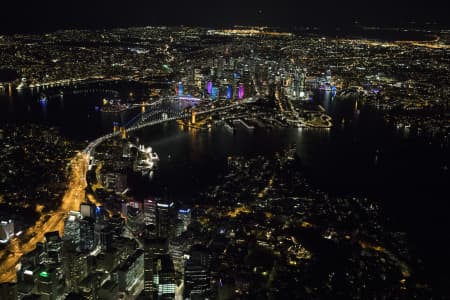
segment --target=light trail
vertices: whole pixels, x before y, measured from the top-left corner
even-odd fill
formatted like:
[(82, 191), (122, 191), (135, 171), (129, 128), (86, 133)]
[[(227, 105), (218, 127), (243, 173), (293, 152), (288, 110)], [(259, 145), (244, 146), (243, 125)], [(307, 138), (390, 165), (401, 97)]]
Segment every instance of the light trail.
[(41, 216), (34, 226), (28, 228), (22, 236), (13, 238), (9, 243), (7, 247), (0, 252), (0, 283), (15, 281), (16, 275), (16, 268), (21, 256), (30, 252), (35, 249), (37, 243), (43, 241), (45, 233), (54, 231), (58, 231), (62, 236), (64, 225), (64, 220), (68, 212), (72, 210), (78, 211), (81, 203), (85, 200), (85, 189), (87, 186), (86, 175), (88, 168), (88, 156), (83, 153), (79, 153), (70, 161), (71, 171), (67, 188), (62, 200), (61, 206), (55, 211)]

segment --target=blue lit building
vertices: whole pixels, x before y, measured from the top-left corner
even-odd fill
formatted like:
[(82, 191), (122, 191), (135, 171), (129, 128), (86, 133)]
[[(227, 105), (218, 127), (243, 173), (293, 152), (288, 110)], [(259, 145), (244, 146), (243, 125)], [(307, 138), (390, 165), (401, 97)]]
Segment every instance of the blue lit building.
[(213, 87), (212, 90), (211, 95), (211, 99), (213, 100), (217, 100), (219, 96), (219, 88), (217, 87)]
[(231, 85), (229, 85), (227, 86), (226, 95), (226, 99), (229, 100), (232, 98), (233, 93), (233, 89)]

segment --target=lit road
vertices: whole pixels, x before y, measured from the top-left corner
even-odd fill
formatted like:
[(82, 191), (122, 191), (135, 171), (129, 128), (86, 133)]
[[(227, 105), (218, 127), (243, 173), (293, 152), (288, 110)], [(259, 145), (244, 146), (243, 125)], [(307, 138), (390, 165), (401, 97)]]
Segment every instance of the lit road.
[[(61, 236), (63, 234), (64, 220), (69, 211), (78, 211), (81, 203), (85, 200), (85, 188), (87, 187), (86, 174), (88, 170), (89, 159), (92, 150), (104, 141), (119, 135), (121, 133), (118, 132), (105, 135), (91, 142), (83, 152), (77, 154), (70, 162), (71, 168), (71, 172), (66, 192), (63, 197), (61, 205), (58, 210), (41, 216), (35, 225), (26, 230), (21, 236), (11, 239), (6, 248), (0, 251), (0, 283), (15, 281), (16, 275), (16, 267), (22, 255), (30, 252), (35, 249), (37, 243), (43, 241), (45, 233), (55, 231), (59, 231)], [(162, 119), (159, 114), (153, 118), (142, 124), (127, 128), (127, 132), (133, 131), (182, 118), (190, 117), (190, 113), (177, 113)], [(206, 110), (197, 113), (198, 115), (205, 114), (228, 109), (240, 105), (237, 103), (229, 106)]]
[(14, 281), (16, 276), (16, 266), (22, 255), (30, 252), (35, 249), (37, 243), (43, 241), (45, 233), (53, 231), (59, 231), (61, 235), (63, 234), (64, 220), (68, 212), (72, 210), (78, 211), (80, 204), (84, 201), (85, 193), (85, 189), (87, 185), (86, 179), (86, 175), (88, 164), (88, 159), (86, 154), (78, 153), (71, 161), (71, 172), (67, 189), (63, 197), (61, 205), (58, 210), (42, 216), (35, 225), (29, 228), (22, 236), (12, 239), (6, 248), (0, 251), (0, 283)]

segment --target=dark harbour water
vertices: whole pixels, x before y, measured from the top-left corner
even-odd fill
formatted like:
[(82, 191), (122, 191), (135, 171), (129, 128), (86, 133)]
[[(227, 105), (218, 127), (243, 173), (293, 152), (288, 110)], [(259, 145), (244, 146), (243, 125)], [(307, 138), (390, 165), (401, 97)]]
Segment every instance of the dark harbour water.
[[(313, 184), (330, 193), (338, 195), (360, 195), (369, 197), (381, 204), (393, 228), (407, 232), (413, 252), (419, 257), (423, 257), (427, 269), (426, 276), (439, 279), (444, 287), (449, 278), (445, 271), (450, 267), (450, 232), (450, 220), (447, 216), (450, 208), (448, 193), (450, 174), (441, 168), (450, 164), (449, 149), (442, 149), (438, 143), (431, 143), (422, 137), (405, 136), (403, 132), (387, 126), (376, 111), (365, 107), (355, 113), (355, 99), (331, 99), (326, 93), (315, 97), (339, 125), (330, 130), (313, 130), (281, 129), (269, 131), (257, 130), (253, 133), (241, 129), (234, 135), (221, 128), (216, 128), (209, 132), (181, 130), (176, 123), (163, 124), (137, 132), (132, 138), (138, 137), (141, 143), (151, 146), (162, 158), (153, 183), (143, 179), (134, 179), (132, 184), (139, 196), (165, 193), (177, 200), (190, 200), (202, 188), (218, 182), (219, 175), (224, 173), (225, 159), (231, 155), (251, 156), (257, 154), (271, 155), (293, 143), (297, 145), (297, 153), (301, 161), (303, 171)], [(39, 103), (37, 95), (0, 95), (0, 124), (8, 122), (33, 122), (53, 125), (61, 128), (61, 132), (71, 138), (79, 140), (90, 140), (111, 130), (113, 121), (123, 122), (131, 118), (137, 111), (124, 114), (105, 114), (95, 111), (95, 106), (100, 104), (102, 96), (93, 94), (85, 96), (66, 93), (63, 98), (50, 99), (46, 106)], [(130, 87), (118, 87), (124, 94)], [(378, 150), (379, 155), (377, 164), (374, 159)]]

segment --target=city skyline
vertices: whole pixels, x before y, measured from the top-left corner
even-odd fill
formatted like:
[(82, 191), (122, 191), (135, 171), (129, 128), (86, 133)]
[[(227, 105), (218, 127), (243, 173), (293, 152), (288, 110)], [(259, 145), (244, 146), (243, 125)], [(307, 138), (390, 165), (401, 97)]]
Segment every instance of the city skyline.
[(444, 299), (450, 296), (450, 253), (448, 185), (450, 181), (450, 30), (437, 21), (445, 14), (438, 1), (416, 4), (379, 2), (371, 4), (348, 1), (298, 2), (288, 1), (248, 3), (231, 0), (221, 3), (203, 1), (154, 3), (131, 0), (125, 3), (92, 2), (5, 4), (0, 36), (0, 300), (112, 300), (355, 299)]
[(339, 1), (322, 1), (318, 2), (285, 0), (274, 2), (264, 1), (256, 3), (239, 2), (234, 0), (216, 3), (212, 1), (192, 1), (150, 2), (133, 0), (122, 3), (98, 1), (78, 1), (69, 3), (51, 0), (43, 2), (34, 2), (23, 5), (16, 2), (9, 2), (2, 4), (3, 15), (0, 21), (0, 34), (28, 32), (42, 32), (76, 28), (85, 29), (96, 29), (139, 26), (176, 25), (215, 27), (241, 25), (276, 26), (293, 28), (317, 26), (323, 29), (351, 29), (355, 24), (386, 27), (394, 26), (411, 27), (411, 28), (424, 26), (437, 28), (449, 28), (450, 22), (446, 14), (444, 1), (434, 0), (425, 2), (391, 1), (384, 0), (368, 4), (353, 0)]

